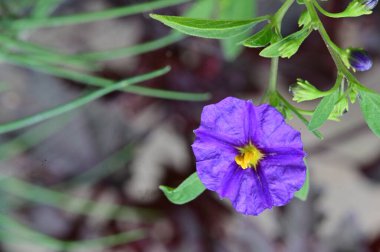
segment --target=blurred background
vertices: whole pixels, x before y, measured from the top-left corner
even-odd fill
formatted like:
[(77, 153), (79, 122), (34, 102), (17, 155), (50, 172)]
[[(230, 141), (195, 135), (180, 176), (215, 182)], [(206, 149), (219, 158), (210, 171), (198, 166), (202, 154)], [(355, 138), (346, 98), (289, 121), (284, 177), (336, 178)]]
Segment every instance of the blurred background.
[[(271, 0), (250, 1), (214, 0), (157, 0), (153, 1), (123, 0), (0, 0), (0, 124), (0, 223), (0, 251), (8, 252), (75, 251), (145, 251), (152, 252), (179, 251), (254, 251), (263, 252), (288, 251), (293, 252), (318, 251), (380, 251), (380, 141), (368, 130), (356, 103), (340, 122), (329, 122), (320, 129), (326, 138), (322, 142), (305, 129), (304, 125), (295, 119), (289, 122), (302, 132), (311, 176), (311, 190), (306, 203), (295, 199), (287, 206), (267, 211), (257, 217), (237, 215), (227, 200), (220, 200), (215, 193), (207, 191), (191, 203), (181, 206), (172, 205), (157, 188), (161, 184), (176, 186), (196, 169), (191, 149), (193, 138), (192, 130), (198, 127), (202, 106), (232, 96), (259, 101), (267, 85), (270, 61), (258, 56), (259, 50), (235, 47), (231, 43), (182, 36), (150, 18), (149, 13), (198, 17), (227, 17), (236, 19), (274, 13), (283, 1)], [(289, 60), (281, 60), (278, 84), (282, 94), (291, 100), (288, 89), (300, 76), (326, 91), (335, 81), (336, 69), (319, 35), (314, 32), (304, 43), (297, 54)], [(353, 19), (322, 19), (333, 40), (342, 47), (364, 47), (374, 59), (374, 67), (368, 72), (356, 74), (362, 83), (378, 91), (380, 80), (380, 16), (378, 7), (372, 15)], [(141, 87), (108, 94), (64, 112), (62, 104), (71, 104), (107, 85), (161, 68), (170, 65), (171, 71), (165, 75), (134, 85)], [(284, 19), (283, 35), (297, 31), (297, 20), (303, 8), (295, 3)], [(325, 8), (333, 13), (343, 10), (349, 1), (330, 1), (324, 3)], [(233, 15), (225, 11), (248, 3), (249, 7)], [(297, 106), (312, 110), (317, 103), (308, 102)], [(50, 110), (49, 120), (41, 120), (42, 112)]]

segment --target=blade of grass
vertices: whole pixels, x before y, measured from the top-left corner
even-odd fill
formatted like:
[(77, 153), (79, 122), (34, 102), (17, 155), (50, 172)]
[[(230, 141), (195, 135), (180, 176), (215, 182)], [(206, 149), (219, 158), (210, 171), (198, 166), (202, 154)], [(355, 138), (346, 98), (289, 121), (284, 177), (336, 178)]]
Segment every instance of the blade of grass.
[(22, 224), (9, 216), (0, 213), (0, 231), (2, 238), (2, 242), (8, 243), (29, 244), (38, 245), (38, 246), (54, 250), (54, 251), (88, 249), (100, 249), (133, 242), (139, 240), (143, 239), (148, 235), (144, 229), (137, 229), (133, 230), (90, 240), (74, 241), (63, 241), (36, 231)]
[[(12, 195), (11, 200), (15, 200), (14, 196), (20, 197), (20, 198), (57, 208), (73, 214), (80, 214), (87, 215), (93, 218), (103, 220), (112, 218), (115, 219), (129, 221), (139, 221), (139, 216), (144, 218), (144, 221), (148, 221), (157, 217), (158, 213), (153, 210), (142, 208), (121, 206), (115, 203), (96, 202), (85, 198), (81, 198), (70, 194), (62, 193), (58, 191), (49, 189), (20, 180), (13, 177), (9, 177), (1, 176), (0, 190), (4, 192), (8, 195)], [(89, 212), (83, 210), (83, 205), (87, 205), (97, 211)], [(111, 216), (107, 213), (116, 211), (119, 215)]]
[(157, 9), (171, 6), (176, 5), (190, 1), (188, 0), (158, 0), (144, 3), (137, 4), (129, 6), (111, 9), (102, 11), (87, 13), (78, 14), (66, 16), (60, 16), (47, 18), (31, 19), (21, 19), (13, 21), (8, 23), (11, 28), (19, 30), (22, 29), (29, 29), (45, 27), (49, 27), (69, 25), (91, 22), (102, 20), (111, 19), (119, 17), (123, 17)]
[[(84, 84), (91, 85), (99, 87), (107, 87), (114, 84), (114, 82), (110, 80), (86, 74), (68, 70), (65, 69), (42, 64), (30, 59), (16, 55), (2, 53), (2, 55), (0, 51), (0, 59), (1, 57), (8, 62), (42, 72), (55, 76), (79, 82)], [(210, 93), (194, 93), (184, 92), (170, 91), (139, 86), (140, 87), (134, 86), (136, 87), (127, 87), (120, 89), (120, 91), (159, 98), (189, 101), (204, 101), (210, 98)]]
[(43, 18), (49, 16), (52, 11), (63, 1), (61, 0), (48, 0), (50, 1), (42, 0), (38, 0), (33, 9), (32, 16), (32, 17), (37, 18)]
[(79, 57), (61, 53), (57, 52), (52, 49), (45, 47), (29, 42), (16, 39), (6, 35), (0, 34), (0, 42), (3, 46), (3, 48), (8, 48), (8, 50), (13, 50), (16, 48), (25, 52), (33, 53), (33, 55), (28, 55), (28, 57), (37, 58), (49, 63), (60, 65), (70, 65), (90, 69), (95, 69), (94, 63), (89, 59)]
[(168, 72), (170, 70), (169, 66), (161, 69), (145, 74), (133, 77), (112, 85), (103, 88), (92, 92), (79, 98), (67, 103), (31, 116), (25, 117), (21, 119), (13, 121), (8, 123), (0, 124), (0, 134), (5, 133), (26, 127), (48, 119), (67, 112), (71, 111), (99, 98), (110, 93), (126, 87), (126, 86), (130, 85), (151, 79), (162, 75)]
[(174, 43), (181, 40), (185, 36), (177, 32), (173, 32), (168, 35), (161, 38), (144, 43), (129, 47), (125, 48), (120, 48), (103, 51), (79, 54), (78, 57), (85, 59), (99, 61), (104, 61), (121, 58), (126, 57), (134, 56), (153, 51), (164, 47)]
[(130, 87), (126, 88), (127, 92), (145, 96), (160, 98), (188, 101), (202, 101), (209, 100), (211, 96), (210, 95), (209, 93), (193, 93), (181, 92), (165, 90), (150, 88), (143, 87), (139, 86), (133, 86), (135, 87)]
[[(153, 51), (164, 47), (179, 41), (187, 36), (173, 30), (169, 35), (164, 36), (164, 37), (140, 44), (126, 48), (119, 48), (103, 51), (95, 52), (91, 52), (78, 55), (78, 57), (82, 57), (93, 60), (99, 61), (103, 61), (115, 59), (125, 57), (135, 56), (141, 54)], [(196, 1), (183, 15), (183, 16), (203, 18), (207, 18), (211, 16), (213, 9), (213, 0), (202, 0), (200, 1)]]

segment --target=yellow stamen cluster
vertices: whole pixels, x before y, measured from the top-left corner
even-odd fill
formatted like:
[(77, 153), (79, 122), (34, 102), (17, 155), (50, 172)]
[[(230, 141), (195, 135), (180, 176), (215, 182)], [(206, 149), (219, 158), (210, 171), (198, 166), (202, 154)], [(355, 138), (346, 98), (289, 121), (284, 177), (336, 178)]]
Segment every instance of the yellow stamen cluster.
[(243, 169), (252, 168), (252, 167), (256, 169), (257, 166), (259, 162), (264, 156), (253, 144), (249, 143), (249, 144), (243, 147), (239, 148), (238, 149), (240, 153), (235, 158), (235, 162)]

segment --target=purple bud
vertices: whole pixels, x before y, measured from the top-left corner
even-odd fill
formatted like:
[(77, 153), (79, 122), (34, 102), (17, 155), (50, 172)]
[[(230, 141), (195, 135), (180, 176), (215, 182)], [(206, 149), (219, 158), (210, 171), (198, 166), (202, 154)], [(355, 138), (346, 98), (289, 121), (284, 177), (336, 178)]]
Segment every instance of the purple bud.
[(369, 70), (372, 66), (372, 61), (368, 54), (365, 50), (361, 49), (350, 49), (349, 54), (349, 60), (351, 67), (358, 71), (365, 71)]
[(362, 0), (362, 2), (365, 6), (366, 5), (367, 8), (371, 10), (375, 8), (378, 3), (378, 0)]

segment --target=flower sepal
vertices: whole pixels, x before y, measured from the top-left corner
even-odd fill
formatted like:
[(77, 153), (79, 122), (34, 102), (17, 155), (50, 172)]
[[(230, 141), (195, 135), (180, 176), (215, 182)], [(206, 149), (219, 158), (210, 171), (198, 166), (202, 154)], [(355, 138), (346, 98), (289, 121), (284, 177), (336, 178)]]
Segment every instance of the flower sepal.
[(347, 7), (343, 12), (339, 13), (339, 17), (358, 17), (360, 16), (372, 14), (372, 11), (378, 3), (378, 0), (352, 0)]
[(299, 102), (308, 101), (320, 98), (325, 96), (329, 94), (329, 92), (325, 92), (318, 89), (312, 84), (306, 80), (298, 79), (297, 78), (297, 83), (291, 86), (290, 85), (289, 92), (294, 95), (293, 96), (293, 101)]

